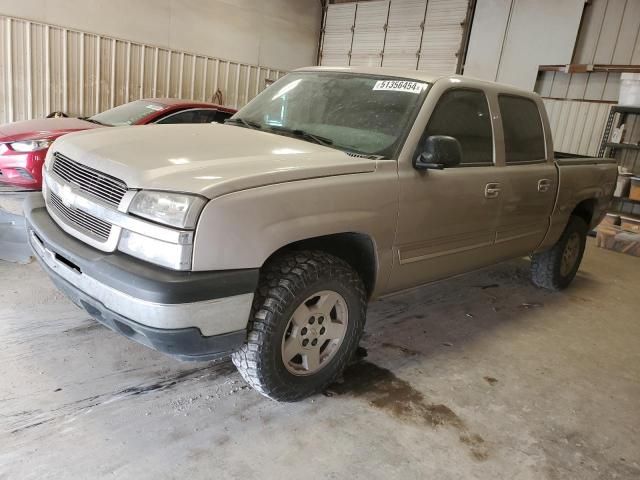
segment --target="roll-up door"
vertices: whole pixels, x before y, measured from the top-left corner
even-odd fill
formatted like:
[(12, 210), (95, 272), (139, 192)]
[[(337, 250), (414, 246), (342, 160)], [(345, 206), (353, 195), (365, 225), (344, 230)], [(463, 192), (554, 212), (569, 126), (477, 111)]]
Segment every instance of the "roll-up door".
[(420, 51), (420, 57), (418, 65), (418, 70), (425, 70), (435, 74), (447, 74), (456, 73), (459, 52), (463, 41), (465, 22), (469, 0), (428, 0), (426, 16)]
[(328, 5), (325, 18), (320, 64), (331, 66), (366, 65), (427, 70), (436, 74), (456, 73), (467, 27), (466, 22), (470, 0), (377, 0), (366, 2)]
[(405, 1), (393, 1), (390, 7), (383, 61), (382, 65), (386, 67), (407, 68), (415, 69), (418, 62), (424, 24), (426, 7), (426, 0), (409, 0)]
[(351, 60), (350, 65), (371, 66), (380, 66), (382, 61), (382, 56), (385, 45), (385, 35), (389, 9), (389, 0), (383, 0), (381, 1), (374, 1), (358, 4), (356, 14), (351, 53)]
[(349, 65), (356, 9), (356, 3), (340, 4), (329, 5), (326, 14), (322, 44), (321, 61), (320, 65), (331, 66), (345, 66)]

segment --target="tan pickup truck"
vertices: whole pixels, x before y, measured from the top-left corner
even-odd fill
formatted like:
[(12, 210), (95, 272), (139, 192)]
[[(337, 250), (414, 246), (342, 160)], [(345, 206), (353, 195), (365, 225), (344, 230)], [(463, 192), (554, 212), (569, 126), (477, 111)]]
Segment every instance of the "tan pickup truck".
[(422, 72), (375, 69), (307, 68), (288, 74), (260, 94), (224, 125), (163, 125), (126, 129), (103, 129), (64, 136), (51, 145), (45, 166), (43, 195), (30, 196), (25, 206), (30, 243), (43, 268), (69, 297), (102, 323), (136, 341), (181, 359), (204, 360), (230, 355), (246, 381), (265, 396), (284, 401), (298, 400), (322, 389), (339, 375), (356, 349), (364, 328), (367, 303), (375, 298), (525, 255), (531, 255), (532, 279), (537, 286), (561, 290), (573, 280), (580, 263), (588, 230), (598, 223), (610, 201), (617, 173), (615, 164), (603, 158), (555, 158), (545, 109), (538, 95), (502, 85), (455, 76), (432, 76)]

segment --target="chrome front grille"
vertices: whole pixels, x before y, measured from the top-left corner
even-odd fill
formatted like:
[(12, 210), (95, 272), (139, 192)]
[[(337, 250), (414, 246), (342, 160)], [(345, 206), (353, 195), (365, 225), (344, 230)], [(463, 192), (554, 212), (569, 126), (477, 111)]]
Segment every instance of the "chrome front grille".
[(49, 202), (61, 217), (75, 226), (78, 227), (88, 235), (93, 237), (98, 240), (104, 242), (109, 238), (111, 231), (112, 225), (81, 210), (65, 206), (60, 197), (53, 192), (49, 192)]
[(117, 207), (127, 190), (127, 184), (121, 180), (81, 164), (57, 152), (53, 154), (52, 171), (65, 181), (74, 184), (81, 190), (93, 196), (98, 198), (106, 203)]

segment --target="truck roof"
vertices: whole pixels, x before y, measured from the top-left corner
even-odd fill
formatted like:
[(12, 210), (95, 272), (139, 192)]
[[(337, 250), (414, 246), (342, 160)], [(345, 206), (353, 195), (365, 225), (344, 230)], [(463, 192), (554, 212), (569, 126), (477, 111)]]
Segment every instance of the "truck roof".
[(314, 66), (296, 69), (295, 71), (314, 71), (335, 72), (356, 73), (414, 79), (419, 81), (432, 83), (440, 79), (464, 79), (467, 84), (471, 83), (476, 85), (480, 88), (485, 87), (497, 88), (502, 91), (508, 93), (531, 97), (538, 96), (535, 92), (525, 90), (517, 88), (511, 85), (454, 74), (433, 74), (427, 71), (381, 67), (366, 67), (364, 66), (346, 67)]

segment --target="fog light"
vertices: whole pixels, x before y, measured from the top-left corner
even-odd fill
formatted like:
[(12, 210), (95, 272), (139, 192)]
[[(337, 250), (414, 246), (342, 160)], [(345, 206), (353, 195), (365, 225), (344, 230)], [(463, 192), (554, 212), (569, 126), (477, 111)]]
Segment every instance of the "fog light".
[(166, 242), (141, 235), (127, 230), (123, 230), (119, 241), (118, 250), (143, 260), (175, 270), (189, 270), (191, 267), (192, 244), (183, 245)]
[(21, 177), (28, 180), (33, 180), (33, 176), (25, 169), (20, 167), (15, 167), (14, 169), (18, 174)]

